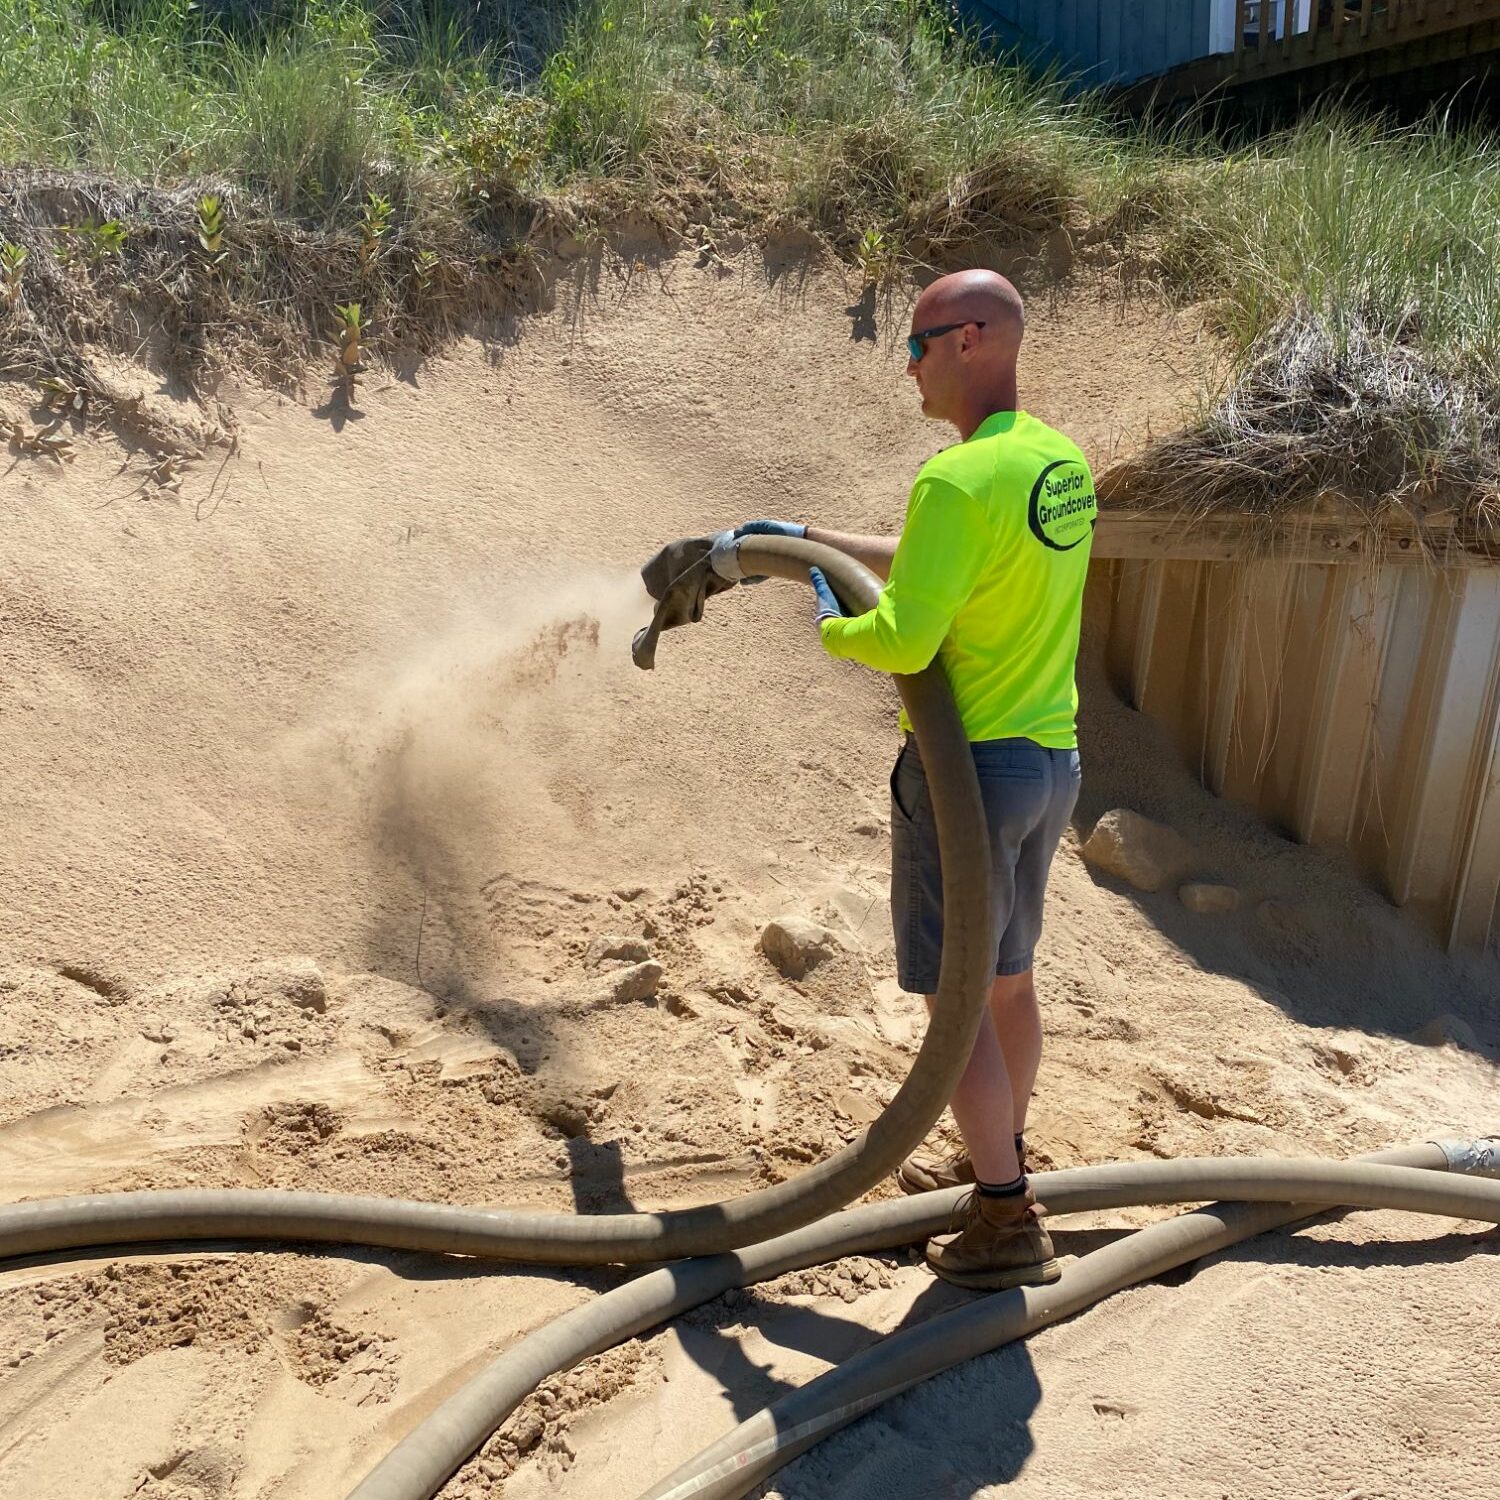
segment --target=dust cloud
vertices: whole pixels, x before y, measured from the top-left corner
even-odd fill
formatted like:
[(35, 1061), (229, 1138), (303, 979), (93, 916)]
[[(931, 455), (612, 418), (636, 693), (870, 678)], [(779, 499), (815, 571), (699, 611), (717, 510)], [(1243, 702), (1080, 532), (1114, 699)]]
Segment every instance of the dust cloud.
[[(366, 665), (349, 705), (305, 739), (299, 758), (305, 771), (312, 753), (322, 793), (351, 804), (366, 832), (371, 874), (387, 898), (376, 904), (377, 924), (399, 912), (400, 944), (410, 947), (410, 911), (417, 904), (420, 982), (439, 993), (461, 997), (491, 974), (506, 949), (506, 893), (536, 872), (559, 867), (596, 832), (595, 812), (607, 796), (608, 768), (600, 758), (600, 734), (637, 671), (629, 658), (630, 637), (649, 615), (650, 603), (636, 573), (595, 571), (514, 583), (497, 602), (469, 605), (423, 641)], [(390, 934), (373, 932), (371, 952), (390, 951)]]

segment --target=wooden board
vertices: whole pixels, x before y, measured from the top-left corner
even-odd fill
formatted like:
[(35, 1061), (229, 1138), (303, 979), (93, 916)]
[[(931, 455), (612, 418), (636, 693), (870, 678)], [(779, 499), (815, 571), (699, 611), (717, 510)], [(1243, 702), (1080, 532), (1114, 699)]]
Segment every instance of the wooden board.
[(1456, 534), (1451, 525), (1430, 528), (1425, 544), (1414, 532), (1388, 532), (1378, 537), (1343, 520), (1303, 517), (1269, 526), (1259, 519), (1237, 514), (1186, 518), (1171, 513), (1108, 509), (1101, 511), (1093, 542), (1093, 555), (1100, 558), (1167, 559), (1190, 561), (1238, 561), (1256, 557), (1308, 562), (1468, 568), (1500, 567), (1500, 537), (1485, 542)]

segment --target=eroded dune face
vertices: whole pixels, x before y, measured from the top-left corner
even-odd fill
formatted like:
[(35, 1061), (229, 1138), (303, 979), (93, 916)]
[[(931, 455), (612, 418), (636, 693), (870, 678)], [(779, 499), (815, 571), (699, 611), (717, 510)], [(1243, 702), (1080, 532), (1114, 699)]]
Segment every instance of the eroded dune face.
[[(700, 271), (684, 260), (646, 275), (622, 267), (492, 347), (466, 343), (408, 379), (368, 377), (360, 417), (334, 428), (303, 406), (263, 392), (232, 392), (242, 451), (222, 474), (190, 470), (180, 499), (137, 497), (115, 450), (87, 444), (67, 472), (23, 462), (0, 478), (7, 539), (0, 591), (0, 1193), (7, 1199), (152, 1186), (278, 1186), (596, 1211), (718, 1198), (793, 1172), (843, 1143), (892, 1095), (920, 1038), (921, 1006), (895, 987), (888, 925), (886, 776), (897, 742), (889, 684), (820, 656), (798, 591), (775, 583), (715, 598), (704, 623), (665, 637), (653, 675), (629, 664), (628, 637), (649, 611), (634, 569), (665, 540), (758, 515), (813, 516), (837, 528), (893, 530), (914, 468), (948, 437), (919, 419), (896, 346), (905, 309), (881, 310), (871, 343), (837, 280)], [(1210, 877), (1241, 891), (1238, 911), (1204, 915), (1094, 879), (1070, 838), (1058, 859), (1040, 968), (1049, 1041), (1029, 1140), (1042, 1166), (1153, 1154), (1349, 1153), (1393, 1140), (1493, 1127), (1494, 967), (1450, 961), (1328, 858), (1287, 844), (1199, 787), (1160, 734), (1111, 695), (1090, 643), (1083, 671), (1086, 789), (1081, 824), (1118, 805), (1173, 823)], [(1476, 1403), (1497, 1396), (1491, 1258), (1453, 1226), (1362, 1214), (1224, 1257), (1183, 1285), (1148, 1287), (908, 1397), (787, 1470), (775, 1495), (1436, 1493), (1480, 1497), (1500, 1454), (1446, 1397), (1460, 1377)], [(483, 1356), (611, 1281), (387, 1254), (203, 1247), (0, 1267), (0, 1496), (325, 1499), (339, 1495)], [(551, 1381), (444, 1491), (448, 1497), (632, 1494), (753, 1406), (949, 1295), (906, 1255), (784, 1277)], [(1096, 462), (1174, 421), (1198, 360), (1187, 330), (1151, 309), (1034, 297), (1024, 380), (1027, 407), (1076, 433)], [(833, 933), (832, 956), (793, 982), (761, 956), (761, 926), (792, 912)], [(1404, 1039), (1447, 1011), (1465, 1016), (1476, 1047)], [(1061, 1249), (1088, 1250), (1104, 1220), (1059, 1231)]]

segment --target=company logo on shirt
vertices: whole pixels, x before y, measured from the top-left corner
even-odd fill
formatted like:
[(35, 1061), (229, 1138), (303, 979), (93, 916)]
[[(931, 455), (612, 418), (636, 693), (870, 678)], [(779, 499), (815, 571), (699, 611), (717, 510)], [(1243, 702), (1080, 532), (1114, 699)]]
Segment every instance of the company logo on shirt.
[(1076, 547), (1091, 531), (1097, 520), (1097, 503), (1093, 483), (1086, 465), (1079, 460), (1065, 459), (1050, 463), (1040, 474), (1030, 494), (1028, 513), (1028, 523), (1033, 534), (1043, 545), (1053, 550), (1066, 551)]

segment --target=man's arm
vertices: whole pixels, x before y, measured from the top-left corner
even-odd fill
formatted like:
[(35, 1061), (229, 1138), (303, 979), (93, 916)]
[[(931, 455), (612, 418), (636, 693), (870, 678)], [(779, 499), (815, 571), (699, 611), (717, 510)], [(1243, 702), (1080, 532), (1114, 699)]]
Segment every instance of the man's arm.
[(888, 580), (899, 537), (848, 534), (809, 526), (806, 532), (807, 540), (830, 546), (852, 557), (883, 580)]
[(914, 486), (900, 542), (876, 607), (860, 616), (821, 620), (819, 633), (829, 655), (854, 660), (877, 670), (900, 675), (918, 672), (931, 662), (987, 561), (994, 543), (986, 512), (970, 494), (945, 479), (921, 475)]

